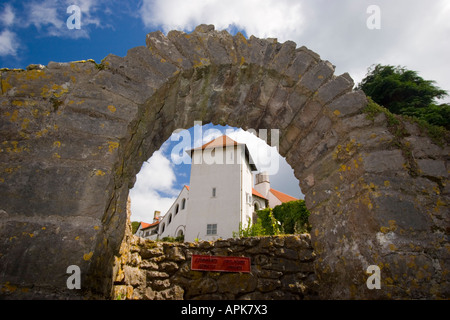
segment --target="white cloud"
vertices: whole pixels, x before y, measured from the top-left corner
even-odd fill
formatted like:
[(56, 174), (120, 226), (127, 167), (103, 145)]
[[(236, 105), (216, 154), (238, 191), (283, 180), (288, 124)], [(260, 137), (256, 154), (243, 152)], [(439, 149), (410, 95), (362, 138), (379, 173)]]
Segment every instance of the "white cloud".
[(164, 215), (170, 207), (178, 194), (179, 190), (175, 189), (174, 185), (176, 181), (176, 177), (171, 163), (164, 155), (161, 149), (153, 154), (149, 161), (144, 163), (139, 173), (134, 187), (130, 191), (131, 203), (132, 221), (137, 221), (152, 222), (154, 210), (160, 211)]
[(12, 26), (14, 22), (15, 18), (15, 14), (11, 5), (7, 4), (6, 4), (4, 8), (4, 10), (0, 15), (0, 24), (4, 25), (6, 27)]
[[(217, 29), (228, 29), (232, 26), (245, 31), (248, 36), (253, 35), (261, 38), (272, 37), (278, 38), (280, 42), (291, 40), (296, 42), (298, 47), (304, 45), (321, 55), (322, 59), (331, 61), (336, 67), (336, 74), (349, 72), (357, 84), (365, 75), (369, 66), (376, 63), (400, 65), (416, 71), (427, 80), (435, 80), (442, 89), (450, 91), (450, 79), (447, 74), (448, 56), (450, 52), (450, 43), (447, 38), (450, 33), (450, 5), (448, 0), (425, 1), (419, 0), (359, 0), (343, 0), (339, 1), (319, 0), (312, 1), (302, 0), (236, 0), (224, 1), (214, 0), (210, 1), (202, 0), (189, 1), (179, 0), (144, 0), (140, 9), (142, 22), (148, 27), (161, 29), (165, 32), (175, 29), (189, 32), (201, 23), (214, 24)], [(369, 30), (366, 23), (371, 14), (366, 12), (368, 7), (374, 4), (378, 5), (381, 11), (381, 30)]]
[(79, 6), (82, 14), (82, 21), (83, 25), (94, 25), (97, 27), (102, 27), (101, 22), (99, 18), (94, 16), (93, 13), (97, 12), (98, 11), (98, 7), (102, 4), (102, 1), (94, 0), (66, 0), (66, 2), (67, 6), (71, 5), (75, 5)]
[(63, 29), (65, 26), (65, 24), (58, 13), (58, 3), (54, 0), (47, 0), (42, 2), (33, 2), (29, 4), (29, 9), (28, 24), (34, 26), (39, 29), (49, 26), (56, 29)]
[[(95, 26), (96, 28), (109, 27), (106, 23), (103, 25), (100, 19), (96, 14), (101, 6), (105, 4), (104, 1), (96, 0), (67, 0), (63, 2), (55, 0), (46, 0), (42, 1), (33, 1), (24, 5), (25, 9), (28, 13), (27, 17), (23, 21), (23, 27), (35, 26), (43, 36), (51, 36), (77, 39), (78, 38), (89, 38), (89, 34), (91, 26)], [(67, 26), (67, 20), (72, 16), (73, 12), (67, 13), (67, 8), (71, 5), (77, 5), (80, 9), (80, 13), (81, 29), (69, 29)]]
[[(258, 133), (261, 138), (258, 137), (253, 133), (239, 129), (227, 132), (228, 136), (237, 142), (246, 144), (259, 171), (267, 171), (270, 176), (271, 186), (273, 188), (293, 196), (295, 197), (304, 198), (299, 186), (299, 182), (295, 176), (292, 168), (282, 156), (278, 152), (276, 148), (278, 141), (270, 141), (269, 136), (262, 132)], [(274, 146), (269, 146), (267, 142), (268, 142)]]
[(5, 30), (0, 33), (0, 56), (5, 56), (9, 55), (13, 56), (17, 56), (17, 51), (19, 47), (19, 46), (16, 34), (8, 30)]
[(303, 17), (301, 9), (301, 2), (294, 0), (285, 1), (273, 0), (231, 0), (227, 1), (217, 0), (208, 1), (202, 0), (185, 1), (183, 0), (144, 0), (140, 11), (142, 20), (147, 27), (161, 27), (165, 33), (173, 29), (192, 30), (198, 25), (203, 23), (215, 25), (217, 29), (226, 29), (232, 26), (245, 30), (250, 35), (252, 34), (258, 37), (288, 37), (293, 34), (299, 32), (302, 25)]

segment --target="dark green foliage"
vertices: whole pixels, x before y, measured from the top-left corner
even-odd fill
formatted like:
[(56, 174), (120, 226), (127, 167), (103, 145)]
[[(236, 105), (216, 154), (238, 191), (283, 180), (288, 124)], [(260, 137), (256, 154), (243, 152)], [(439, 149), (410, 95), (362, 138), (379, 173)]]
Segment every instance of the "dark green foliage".
[(425, 80), (415, 71), (408, 70), (403, 67), (386, 65), (386, 66), (378, 64), (370, 68), (368, 73), (358, 86), (366, 95), (370, 97), (377, 103), (385, 107), (391, 112), (397, 114), (413, 117), (424, 120), (433, 125), (442, 126), (450, 130), (450, 106), (446, 104), (438, 105), (434, 103), (435, 99), (444, 98), (448, 93), (436, 86), (434, 81)]
[(305, 232), (308, 224), (309, 211), (306, 208), (304, 200), (297, 200), (284, 203), (273, 208), (273, 214), (276, 220), (280, 221), (284, 233), (290, 234), (297, 233), (301, 230)]
[(165, 237), (161, 239), (161, 241), (166, 242), (184, 242), (184, 235), (180, 235), (182, 236), (178, 236), (174, 238), (175, 237)]
[(260, 223), (265, 235), (288, 234), (301, 233), (310, 231), (308, 220), (310, 213), (306, 208), (304, 200), (297, 200), (284, 203), (273, 208), (274, 209), (268, 208), (257, 211), (258, 223)]
[(134, 221), (132, 223), (131, 221), (132, 230), (132, 234), (135, 234), (140, 225), (140, 222)]
[(268, 235), (266, 231), (262, 225), (262, 221), (258, 219), (256, 223), (252, 224), (250, 218), (249, 220), (246, 228), (242, 228), (242, 223), (240, 223), (239, 229), (238, 233), (233, 232), (233, 237), (246, 237), (259, 236)]

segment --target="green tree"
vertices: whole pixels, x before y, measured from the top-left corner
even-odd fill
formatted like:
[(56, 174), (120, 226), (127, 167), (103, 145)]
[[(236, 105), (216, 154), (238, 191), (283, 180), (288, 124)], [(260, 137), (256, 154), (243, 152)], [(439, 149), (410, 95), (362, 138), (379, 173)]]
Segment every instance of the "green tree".
[(297, 200), (295, 201), (290, 201), (274, 207), (273, 209), (269, 208), (262, 209), (257, 212), (258, 220), (267, 235), (273, 235), (282, 233), (291, 234), (305, 232), (310, 232), (310, 227), (308, 221), (310, 213), (306, 208), (304, 200)]
[(261, 226), (265, 235), (275, 235), (280, 233), (279, 225), (279, 221), (277, 221), (273, 215), (273, 211), (272, 208), (266, 208), (257, 211), (257, 221)]
[(249, 217), (246, 229), (242, 227), (242, 223), (240, 223), (239, 228), (239, 233), (233, 232), (233, 237), (243, 237), (260, 236), (267, 235), (266, 231), (262, 224), (261, 220), (259, 220), (255, 223), (252, 223), (251, 219)]
[(132, 234), (135, 234), (140, 225), (140, 222), (134, 221), (132, 223), (131, 221), (132, 230)]
[(308, 219), (310, 214), (305, 205), (305, 200), (297, 200), (284, 203), (273, 208), (273, 214), (276, 219), (281, 222), (281, 226), (284, 232), (285, 233), (290, 234), (308, 231)]
[(431, 124), (443, 126), (448, 129), (450, 124), (449, 107), (447, 104), (437, 105), (435, 100), (447, 96), (447, 92), (441, 89), (435, 85), (435, 81), (425, 80), (415, 71), (408, 70), (404, 67), (378, 64), (369, 68), (367, 75), (358, 85), (358, 89), (364, 91), (366, 95), (371, 97), (377, 103), (385, 107), (392, 113), (416, 117), (424, 120)]

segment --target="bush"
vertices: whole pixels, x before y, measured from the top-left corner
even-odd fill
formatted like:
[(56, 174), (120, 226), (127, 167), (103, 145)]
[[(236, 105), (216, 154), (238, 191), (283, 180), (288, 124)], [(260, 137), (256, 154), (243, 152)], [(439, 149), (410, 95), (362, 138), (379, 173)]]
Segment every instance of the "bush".
[(311, 228), (309, 224), (308, 219), (310, 214), (305, 205), (304, 200), (295, 200), (297, 201), (286, 202), (273, 208), (267, 208), (257, 211), (257, 221), (254, 225), (249, 224), (247, 228), (239, 232), (239, 236), (265, 235), (291, 234), (309, 232)]

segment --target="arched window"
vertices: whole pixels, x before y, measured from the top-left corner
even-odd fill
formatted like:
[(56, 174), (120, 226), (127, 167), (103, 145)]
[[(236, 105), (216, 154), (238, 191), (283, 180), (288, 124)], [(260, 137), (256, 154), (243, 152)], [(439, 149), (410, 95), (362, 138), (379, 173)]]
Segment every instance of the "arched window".
[(171, 222), (172, 220), (172, 214), (170, 214), (168, 218), (168, 224), (167, 222), (168, 226)]
[(161, 235), (165, 230), (165, 224), (163, 223), (161, 227)]
[(258, 210), (260, 210), (260, 206), (258, 202), (254, 202), (253, 207), (254, 205), (254, 210), (252, 216), (252, 222), (255, 223), (256, 223), (258, 218), (257, 213)]
[(179, 211), (179, 206), (177, 203), (175, 210), (175, 216)]
[(185, 208), (186, 203), (186, 199), (184, 197), (182, 200), (181, 210), (184, 210)]

